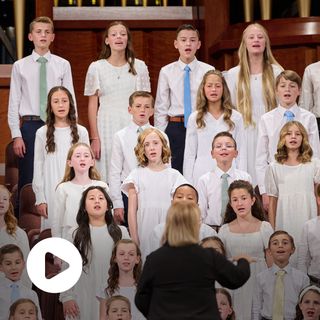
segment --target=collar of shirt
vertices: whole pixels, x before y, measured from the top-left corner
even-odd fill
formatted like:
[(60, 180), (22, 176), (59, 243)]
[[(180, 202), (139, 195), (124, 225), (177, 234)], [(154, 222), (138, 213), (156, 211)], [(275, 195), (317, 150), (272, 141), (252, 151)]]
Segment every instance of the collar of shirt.
[[(196, 57), (195, 57), (192, 62), (191, 62), (187, 65), (189, 66), (191, 71), (194, 71), (196, 67), (198, 61)], [(178, 65), (181, 70), (184, 71), (184, 69), (187, 64), (185, 64), (180, 58), (178, 61)]]
[(290, 264), (288, 264), (283, 268), (281, 268), (275, 264), (273, 264), (271, 268), (272, 268), (273, 275), (274, 273), (275, 275), (277, 271), (281, 270), (285, 270), (287, 274), (291, 273), (291, 268)]
[(214, 170), (214, 171), (217, 176), (217, 177), (221, 178), (222, 175), (226, 173), (232, 178), (234, 175), (234, 171), (231, 165), (231, 168), (226, 172), (222, 171), (217, 165), (215, 169)]
[(0, 283), (2, 283), (2, 285), (8, 288), (10, 288), (10, 286), (14, 283), (18, 285), (19, 286), (21, 285), (21, 281), (19, 280), (20, 281), (16, 281), (14, 282), (4, 276), (2, 277), (0, 277)]
[(139, 127), (141, 127), (144, 131), (145, 129), (150, 127), (150, 123), (149, 122), (142, 126), (137, 125), (134, 121), (131, 121), (130, 126), (136, 133)]
[[(32, 57), (33, 61), (37, 62), (37, 60), (40, 56), (37, 52), (36, 53), (34, 49), (32, 52)], [(42, 57), (45, 57), (49, 62), (51, 58), (51, 52), (49, 51)]]
[(283, 116), (286, 111), (292, 111), (295, 116), (296, 118), (297, 116), (298, 115), (300, 110), (297, 104), (295, 104), (291, 107), (289, 109), (282, 107), (279, 103), (278, 109), (280, 114)]

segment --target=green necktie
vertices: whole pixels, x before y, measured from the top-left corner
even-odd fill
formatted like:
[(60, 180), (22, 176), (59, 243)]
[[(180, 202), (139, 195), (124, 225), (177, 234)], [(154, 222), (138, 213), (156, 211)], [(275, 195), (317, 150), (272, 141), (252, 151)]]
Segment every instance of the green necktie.
[(221, 223), (222, 225), (225, 215), (226, 208), (229, 200), (228, 193), (228, 189), (229, 185), (228, 184), (228, 180), (229, 174), (225, 173), (221, 175), (221, 216), (222, 220)]
[(46, 64), (48, 60), (44, 57), (39, 57), (36, 61), (40, 63), (40, 72), (39, 83), (40, 103), (40, 117), (45, 123), (47, 116), (46, 112), (47, 102), (47, 85), (46, 68)]
[(275, 286), (274, 290), (273, 301), (273, 308), (272, 319), (275, 320), (283, 320), (284, 318), (284, 278), (286, 271), (284, 270), (278, 270), (276, 274)]

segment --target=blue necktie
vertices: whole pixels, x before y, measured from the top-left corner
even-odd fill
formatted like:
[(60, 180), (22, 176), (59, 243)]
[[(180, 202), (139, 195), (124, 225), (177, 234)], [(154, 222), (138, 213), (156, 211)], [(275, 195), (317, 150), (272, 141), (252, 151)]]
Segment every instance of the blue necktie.
[(39, 85), (40, 113), (40, 117), (45, 123), (47, 116), (46, 112), (47, 102), (47, 83), (46, 68), (46, 64), (48, 60), (44, 57), (39, 57), (37, 60), (38, 63), (40, 63), (40, 68)]
[(221, 175), (221, 211), (222, 225), (225, 215), (226, 208), (229, 200), (228, 193), (228, 189), (229, 185), (228, 184), (228, 180), (229, 174), (225, 173)]
[(289, 122), (289, 121), (293, 121), (295, 116), (294, 113), (288, 110), (286, 112), (285, 110), (284, 116), (286, 117), (286, 121)]
[(14, 283), (10, 285), (11, 289), (11, 294), (10, 296), (11, 304), (18, 300), (20, 298), (19, 285), (18, 285)]
[(187, 64), (184, 69), (184, 126), (187, 127), (187, 125), (188, 119), (191, 113), (191, 99), (190, 80), (190, 68)]

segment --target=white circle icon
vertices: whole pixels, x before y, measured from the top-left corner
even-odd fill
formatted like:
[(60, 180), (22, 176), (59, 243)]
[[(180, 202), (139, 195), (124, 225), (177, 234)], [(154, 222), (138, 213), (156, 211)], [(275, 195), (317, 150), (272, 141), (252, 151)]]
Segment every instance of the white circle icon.
[[(82, 272), (82, 258), (76, 247), (70, 242), (61, 238), (53, 237), (42, 240), (33, 247), (28, 256), (27, 263), (27, 272), (32, 282), (40, 289), (46, 292), (53, 293), (60, 293), (70, 289), (76, 284), (80, 277)], [(68, 266), (64, 270), (50, 279), (46, 278), (45, 271), (45, 257), (48, 252), (63, 260), (63, 266)]]

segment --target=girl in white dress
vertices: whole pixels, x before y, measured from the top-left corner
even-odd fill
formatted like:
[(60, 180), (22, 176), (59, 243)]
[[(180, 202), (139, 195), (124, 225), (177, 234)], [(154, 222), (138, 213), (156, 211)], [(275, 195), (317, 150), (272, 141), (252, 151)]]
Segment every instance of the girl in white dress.
[(319, 287), (314, 285), (310, 285), (302, 290), (299, 296), (299, 300), (297, 305), (296, 308), (296, 315), (295, 320), (319, 320), (320, 318), (320, 289)]
[(197, 110), (190, 115), (187, 126), (185, 150), (184, 155), (183, 173), (187, 180), (196, 185), (200, 176), (214, 169), (211, 154), (212, 146), (212, 141), (216, 134), (222, 131), (229, 131), (233, 136), (237, 144), (239, 152), (238, 163), (238, 168), (245, 171), (247, 170), (246, 138), (244, 136), (243, 120), (241, 114), (232, 107), (229, 90), (225, 80), (221, 72), (217, 70), (210, 70), (204, 76), (198, 90), (196, 108)]
[(140, 167), (133, 170), (125, 180), (122, 186), (122, 191), (129, 197), (128, 210), (128, 221), (131, 238), (141, 247), (143, 260), (149, 254), (151, 249), (149, 243), (152, 231), (156, 225), (165, 222), (167, 211), (170, 206), (173, 192), (178, 186), (187, 182), (183, 176), (176, 170), (168, 166), (171, 153), (166, 140), (161, 132), (154, 128), (147, 128), (139, 135), (137, 145), (134, 150)]
[(97, 167), (102, 177), (102, 180), (108, 182), (108, 177), (110, 165), (112, 142), (113, 137), (116, 132), (130, 124), (131, 117), (127, 110), (129, 97), (134, 91), (139, 90), (150, 91), (150, 82), (149, 73), (147, 67), (143, 61), (136, 59), (132, 47), (132, 42), (130, 32), (128, 28), (123, 22), (115, 21), (110, 24), (107, 28), (103, 39), (102, 50), (98, 60), (90, 64), (86, 77), (85, 84), (84, 95), (89, 96), (88, 109), (88, 116), (90, 128), (91, 144), (92, 149), (97, 160)]
[(246, 320), (251, 319), (251, 312), (253, 292), (256, 274), (267, 268), (267, 264), (265, 258), (265, 251), (268, 247), (269, 236), (274, 232), (269, 222), (264, 221), (264, 211), (259, 200), (255, 195), (252, 185), (248, 182), (243, 180), (236, 180), (230, 184), (228, 191), (229, 198), (229, 202), (227, 206), (224, 223), (220, 229), (218, 235), (224, 243), (227, 257), (234, 260), (238, 255), (243, 254), (250, 256), (252, 260), (250, 264), (251, 273), (248, 281), (240, 288), (232, 292), (233, 296), (234, 308), (237, 320)]
[(46, 125), (37, 130), (35, 142), (34, 163), (34, 175), (32, 185), (36, 200), (36, 206), (38, 211), (41, 216), (41, 230), (51, 228), (53, 215), (55, 190), (58, 184), (62, 179), (64, 173), (67, 156), (69, 150), (72, 145), (78, 142), (82, 142), (89, 143), (88, 131), (82, 126), (77, 124), (76, 112), (72, 96), (66, 88), (61, 86), (52, 87), (48, 95), (47, 116)]
[(243, 32), (241, 43), (238, 51), (239, 65), (227, 71), (226, 76), (226, 80), (231, 94), (232, 102), (243, 116), (244, 124), (247, 134), (247, 138), (248, 172), (253, 180), (253, 184), (256, 186), (255, 160), (258, 130), (259, 121), (262, 115), (277, 106), (276, 98), (274, 90), (274, 84), (276, 76), (282, 71), (282, 67), (278, 63), (273, 56), (271, 51), (270, 42), (266, 29), (259, 24), (255, 23), (249, 25)]
[(96, 288), (100, 286), (107, 277), (110, 262), (111, 252), (114, 244), (122, 238), (129, 238), (126, 228), (115, 224), (112, 214), (112, 202), (110, 198), (103, 187), (97, 186), (90, 186), (83, 192), (77, 217), (78, 228), (74, 230), (70, 230), (69, 238), (80, 252), (83, 262), (83, 271), (80, 278), (75, 286), (71, 289), (60, 294), (60, 299), (63, 303), (63, 308), (66, 319), (79, 319), (83, 320), (94, 319), (99, 319), (99, 303), (96, 297)]
[[(21, 250), (23, 255), (25, 262), (30, 251), (29, 242), (26, 232), (20, 228), (17, 224), (17, 220), (14, 214), (14, 209), (12, 204), (10, 200), (11, 195), (8, 189), (4, 185), (0, 185), (0, 248), (5, 245), (10, 244), (14, 244), (18, 246)], [(27, 274), (26, 267), (23, 271), (21, 279), (24, 285), (31, 288), (32, 284)]]
[[(275, 230), (284, 230), (291, 234), (294, 238), (295, 244), (299, 247), (301, 236), (302, 227), (306, 221), (316, 217), (317, 215), (317, 207), (315, 195), (315, 184), (320, 182), (320, 163), (319, 159), (312, 158), (313, 153), (308, 141), (308, 135), (306, 130), (300, 122), (296, 121), (290, 121), (284, 125), (280, 132), (279, 140), (275, 157), (276, 162), (271, 163), (268, 168), (266, 174), (266, 190), (270, 198), (269, 203), (269, 221)], [(296, 266), (296, 253), (290, 257), (290, 262)]]
[(108, 185), (104, 182), (100, 180), (100, 176), (94, 165), (95, 162), (93, 154), (90, 146), (84, 143), (77, 143), (71, 147), (68, 153), (66, 162), (65, 173), (61, 183), (58, 186), (55, 192), (55, 196), (52, 229), (52, 236), (66, 238), (69, 233), (69, 230), (77, 226), (76, 218), (79, 207), (82, 194), (85, 189), (90, 186), (97, 185), (104, 187), (108, 193), (109, 190)]
[(100, 302), (100, 319), (104, 320), (106, 312), (106, 302), (108, 298), (117, 295), (123, 296), (129, 299), (131, 306), (131, 310), (132, 320), (144, 320), (145, 318), (137, 308), (134, 303), (134, 299), (136, 291), (136, 287), (140, 277), (142, 265), (141, 252), (136, 243), (128, 239), (122, 239), (117, 242), (113, 249), (110, 262), (109, 275), (107, 282), (99, 291), (98, 298)]

